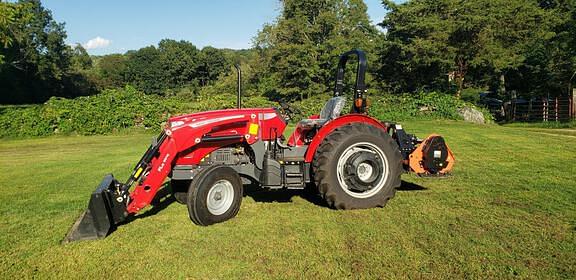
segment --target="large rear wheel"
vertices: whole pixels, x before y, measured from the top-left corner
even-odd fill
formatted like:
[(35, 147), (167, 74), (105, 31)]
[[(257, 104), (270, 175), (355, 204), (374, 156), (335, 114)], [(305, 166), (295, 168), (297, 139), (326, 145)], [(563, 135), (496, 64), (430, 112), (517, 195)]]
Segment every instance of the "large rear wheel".
[(196, 224), (205, 226), (225, 221), (236, 216), (240, 208), (243, 192), (243, 187), (241, 179), (237, 172), (233, 169), (229, 167), (221, 165), (217, 165), (208, 168), (202, 171), (193, 179), (188, 192), (187, 202), (190, 219)]
[(394, 197), (396, 190), (401, 184), (402, 164), (402, 158), (398, 146), (388, 134), (383, 130), (367, 124), (353, 123), (336, 129), (326, 137), (316, 152), (313, 164), (314, 179), (320, 193), (329, 205), (337, 209), (349, 209), (370, 208), (385, 205), (389, 199)]

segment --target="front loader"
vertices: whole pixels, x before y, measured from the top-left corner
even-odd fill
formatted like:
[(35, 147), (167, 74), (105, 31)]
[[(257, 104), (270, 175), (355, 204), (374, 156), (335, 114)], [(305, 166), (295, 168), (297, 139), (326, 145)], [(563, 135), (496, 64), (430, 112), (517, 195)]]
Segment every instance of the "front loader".
[[(197, 113), (170, 118), (160, 135), (155, 139), (139, 162), (126, 182), (120, 182), (108, 174), (91, 195), (87, 210), (83, 213), (65, 238), (64, 242), (103, 238), (128, 218), (148, 206), (168, 177), (175, 200), (187, 206), (190, 219), (196, 224), (205, 226), (231, 219), (238, 213), (243, 195), (243, 183), (256, 182), (262, 189), (302, 189), (312, 184), (330, 207), (337, 209), (358, 209), (384, 206), (401, 184), (401, 174), (412, 171), (421, 176), (443, 176), (451, 172), (455, 159), (442, 136), (432, 134), (423, 140), (405, 132), (401, 125), (368, 116), (364, 78), (367, 66), (364, 51), (352, 50), (341, 55), (337, 69), (334, 92), (319, 114), (300, 121), (286, 142), (282, 136), (290, 118), (292, 109), (286, 104), (279, 108), (241, 109), (240, 86), (238, 92), (238, 108)], [(351, 56), (357, 56), (356, 78), (352, 101), (344, 97), (344, 75), (347, 62)]]

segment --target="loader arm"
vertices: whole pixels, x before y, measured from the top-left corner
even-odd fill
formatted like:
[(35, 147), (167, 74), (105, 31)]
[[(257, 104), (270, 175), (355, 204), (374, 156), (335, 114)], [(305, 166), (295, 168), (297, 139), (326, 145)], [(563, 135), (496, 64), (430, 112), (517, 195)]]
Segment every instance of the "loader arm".
[(134, 182), (138, 182), (132, 193), (129, 194), (129, 202), (127, 206), (126, 211), (131, 214), (135, 214), (150, 203), (162, 185), (162, 184), (170, 172), (172, 167), (172, 163), (179, 151), (173, 138), (166, 136), (166, 133), (162, 133), (157, 142), (151, 146), (137, 165), (132, 174), (121, 190), (124, 195), (128, 193), (130, 188)]
[[(103, 238), (107, 235), (129, 216), (137, 213), (150, 204), (171, 171), (176, 161), (181, 157), (193, 155), (193, 159), (198, 160), (222, 146), (243, 142), (251, 144), (257, 141), (262, 136), (258, 128), (260, 115), (248, 110), (231, 111), (225, 116), (216, 117), (195, 115), (182, 116), (171, 119), (162, 133), (153, 142), (137, 164), (126, 183), (120, 183), (111, 175), (107, 175), (98, 187), (92, 194), (87, 209), (80, 217), (69, 232), (64, 242), (72, 241)], [(265, 112), (274, 112), (272, 108)], [(205, 142), (210, 144), (205, 146)]]

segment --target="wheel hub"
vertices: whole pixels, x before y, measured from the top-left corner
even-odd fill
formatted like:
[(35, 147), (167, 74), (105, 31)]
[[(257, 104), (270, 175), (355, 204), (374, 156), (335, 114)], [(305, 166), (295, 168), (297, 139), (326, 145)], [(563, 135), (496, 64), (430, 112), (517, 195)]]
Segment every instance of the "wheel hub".
[(381, 149), (371, 143), (364, 142), (362, 143), (357, 143), (347, 148), (338, 159), (337, 172), (339, 182), (344, 191), (354, 197), (361, 198), (370, 197), (379, 191), (382, 187), (388, 175), (387, 168), (387, 161)]
[(217, 200), (218, 201), (222, 199), (222, 194), (219, 190), (219, 192), (216, 192), (214, 197), (216, 201)]
[(214, 215), (220, 215), (225, 213), (231, 206), (233, 202), (234, 198), (234, 191), (232, 183), (227, 180), (219, 180), (211, 187), (208, 193), (207, 198), (206, 204), (209, 212)]
[(357, 171), (358, 178), (362, 181), (365, 182), (370, 178), (373, 172), (373, 167), (369, 164), (365, 162), (363, 162), (358, 166)]

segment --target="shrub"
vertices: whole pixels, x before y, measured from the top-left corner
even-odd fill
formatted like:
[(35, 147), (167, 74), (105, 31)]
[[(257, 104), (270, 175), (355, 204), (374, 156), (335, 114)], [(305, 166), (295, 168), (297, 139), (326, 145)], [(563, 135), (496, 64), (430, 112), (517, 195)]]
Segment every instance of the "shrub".
[[(80, 97), (74, 99), (52, 98), (44, 104), (25, 107), (8, 107), (0, 108), (0, 137), (43, 136), (55, 134), (80, 134), (84, 135), (105, 134), (132, 128), (159, 130), (170, 115), (220, 109), (236, 108), (236, 96), (228, 93), (217, 94), (218, 89), (203, 90), (197, 95), (184, 98), (180, 95), (165, 97), (144, 94), (131, 86), (120, 89), (106, 90), (97, 95)], [(372, 105), (368, 108), (372, 116), (383, 120), (398, 121), (420, 119), (461, 119), (457, 112), (458, 108), (470, 105), (449, 95), (434, 92), (430, 93), (395, 95), (369, 96)], [(305, 100), (295, 102), (291, 105), (303, 112), (294, 116), (294, 121), (319, 113), (330, 96), (326, 95), (315, 96)], [(260, 96), (243, 97), (243, 108), (276, 107), (277, 103)], [(352, 100), (348, 96), (348, 106), (343, 110), (348, 110)]]
[(26, 108), (5, 108), (0, 117), (0, 136), (37, 136), (55, 134), (68, 134), (75, 133), (88, 135), (93, 134), (104, 134), (127, 128), (136, 127), (159, 129), (163, 120), (171, 113), (177, 111), (178, 107), (168, 99), (164, 99), (151, 95), (146, 95), (129, 86), (123, 89), (105, 90), (101, 94), (70, 99), (52, 97), (45, 104)]
[(399, 95), (387, 95), (374, 97), (369, 108), (371, 114), (375, 117), (379, 119), (394, 121), (398, 121), (420, 119), (442, 119), (461, 120), (457, 110), (465, 106), (472, 106), (450, 95), (434, 92), (428, 93), (407, 94)]

